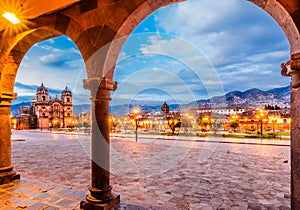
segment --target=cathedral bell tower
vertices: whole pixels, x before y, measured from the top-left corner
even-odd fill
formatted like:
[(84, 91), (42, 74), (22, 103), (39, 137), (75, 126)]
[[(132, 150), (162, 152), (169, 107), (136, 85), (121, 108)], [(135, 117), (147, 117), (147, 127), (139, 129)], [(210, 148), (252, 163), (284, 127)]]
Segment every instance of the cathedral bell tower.
[(68, 89), (67, 85), (66, 88), (62, 91), (61, 96), (61, 100), (63, 104), (63, 118), (64, 127), (72, 127), (74, 126), (73, 117), (72, 97), (72, 92)]
[(38, 87), (36, 94), (36, 99), (37, 103), (48, 103), (49, 101), (49, 96), (47, 88), (43, 85), (43, 82), (40, 87)]

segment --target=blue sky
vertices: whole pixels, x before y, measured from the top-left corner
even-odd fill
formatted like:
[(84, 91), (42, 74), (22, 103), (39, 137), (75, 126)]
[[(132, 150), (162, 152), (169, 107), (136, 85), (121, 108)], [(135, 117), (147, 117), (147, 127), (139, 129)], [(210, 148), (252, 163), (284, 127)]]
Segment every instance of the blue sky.
[[(283, 31), (269, 15), (253, 4), (243, 0), (218, 0), (214, 1), (204, 0), (200, 1), (194, 0), (184, 2), (160, 9), (148, 17), (139, 25), (128, 39), (121, 52), (115, 72), (115, 80), (119, 85), (119, 89), (112, 94), (114, 104), (129, 103), (135, 100), (143, 100), (157, 102), (165, 101), (183, 103), (218, 95), (235, 90), (243, 91), (252, 88), (258, 88), (264, 90), (289, 85), (290, 79), (280, 76), (280, 64), (289, 59), (289, 45)], [(87, 103), (89, 92), (82, 89), (82, 81), (85, 77), (84, 64), (79, 51), (72, 41), (67, 37), (63, 36), (39, 43), (32, 47), (23, 60), (17, 75), (15, 90), (19, 96), (33, 96), (34, 92), (29, 87), (33, 85), (39, 85), (43, 81), (45, 86), (62, 90), (67, 84), (75, 94), (74, 103)]]

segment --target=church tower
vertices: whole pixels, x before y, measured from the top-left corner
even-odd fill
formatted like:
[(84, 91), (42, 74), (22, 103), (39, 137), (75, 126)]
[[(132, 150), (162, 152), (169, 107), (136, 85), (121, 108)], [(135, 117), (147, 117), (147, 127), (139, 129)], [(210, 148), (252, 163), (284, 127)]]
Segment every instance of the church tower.
[(165, 101), (164, 103), (161, 107), (161, 112), (164, 114), (168, 114), (169, 112), (169, 106)]
[(39, 103), (48, 103), (49, 101), (49, 96), (47, 88), (43, 85), (43, 82), (40, 87), (39, 86), (36, 92), (36, 102)]
[(70, 127), (74, 126), (73, 117), (72, 97), (72, 92), (68, 89), (67, 85), (66, 88), (62, 91), (61, 96), (61, 100), (63, 105), (63, 109), (64, 127)]
[(34, 111), (33, 113), (37, 116), (38, 122), (38, 127), (42, 129), (45, 128), (47, 128), (49, 125), (49, 106), (48, 108), (49, 100), (49, 95), (48, 90), (42, 83), (40, 87), (37, 88), (35, 99), (31, 102), (35, 104)]

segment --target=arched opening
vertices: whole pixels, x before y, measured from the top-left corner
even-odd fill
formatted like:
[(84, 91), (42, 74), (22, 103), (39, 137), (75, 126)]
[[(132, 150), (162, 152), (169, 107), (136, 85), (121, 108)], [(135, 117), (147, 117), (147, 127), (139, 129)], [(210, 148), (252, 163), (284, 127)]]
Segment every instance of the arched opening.
[[(71, 140), (78, 143), (78, 137), (75, 133), (75, 129), (79, 129), (80, 119), (80, 108), (83, 98), (79, 98), (80, 93), (78, 90), (71, 92), (78, 85), (77, 80), (81, 72), (84, 68), (84, 62), (78, 49), (74, 43), (66, 36), (62, 36), (51, 39), (35, 44), (26, 54), (20, 66), (15, 82), (15, 90), (18, 94), (17, 100), (13, 101), (13, 105), (11, 109), (14, 125), (12, 125), (12, 138), (20, 138), (25, 139), (25, 142), (14, 142), (12, 147), (13, 151), (13, 158), (17, 170), (27, 178), (36, 179), (47, 177), (47, 171), (52, 170), (51, 178), (43, 181), (55, 182), (55, 180), (60, 180), (59, 183), (63, 185), (69, 185), (75, 182), (64, 178), (69, 175), (64, 168), (71, 167), (72, 157), (56, 158), (63, 154), (72, 154), (72, 149), (68, 149), (67, 142)], [(21, 157), (17, 153), (22, 147), (26, 148), (25, 151), (32, 155), (23, 155), (22, 160), (28, 158), (25, 162), (17, 159)], [(47, 147), (54, 155), (52, 160), (44, 156), (45, 160), (41, 155)], [(36, 161), (41, 163), (41, 168), (33, 168), (24, 163), (30, 164)], [(29, 107), (28, 113), (19, 113), (24, 107)], [(28, 149), (33, 145), (29, 146), (35, 141), (35, 147)], [(66, 83), (69, 89), (64, 89)], [(87, 160), (83, 153), (83, 160)], [(19, 131), (21, 128), (28, 131)], [(67, 145), (62, 147), (57, 145)], [(62, 133), (60, 137), (59, 133)], [(86, 167), (88, 164), (82, 167)]]
[[(168, 10), (161, 13), (170, 17), (164, 19), (163, 15), (156, 13), (156, 18), (163, 22), (164, 31), (160, 32), (155, 28), (147, 28), (147, 24), (141, 24), (127, 41), (124, 48), (121, 52), (119, 66), (117, 65), (114, 78), (118, 83), (118, 90), (115, 91), (112, 101), (112, 105), (117, 105), (111, 110), (118, 112), (118, 109), (126, 110), (125, 115), (132, 111), (130, 108), (130, 104), (139, 105), (141, 109), (145, 107), (147, 102), (154, 101), (159, 96), (164, 95), (166, 98), (168, 94), (162, 94), (165, 90), (171, 91), (162, 84), (155, 86), (154, 84), (165, 78), (164, 72), (170, 80), (163, 80), (169, 82), (171, 79), (169, 72), (177, 68), (182, 69), (178, 65), (172, 68), (171, 61), (177, 60), (168, 59), (169, 57), (174, 58), (174, 51), (179, 54), (188, 50), (179, 45), (173, 37), (165, 35), (164, 33), (173, 33), (178, 36), (186, 34), (187, 39), (204, 51), (217, 70), (224, 84), (225, 93), (231, 92), (235, 90), (247, 91), (248, 89), (261, 87), (262, 90), (266, 91), (273, 88), (284, 87), (289, 86), (289, 81), (281, 77), (278, 70), (280, 63), (289, 59), (289, 45), (281, 29), (273, 19), (256, 7), (248, 2), (244, 2), (238, 5), (234, 2), (228, 2), (227, 9), (223, 4), (217, 5), (216, 1), (207, 3), (206, 7), (203, 11), (199, 9), (200, 3), (195, 1), (189, 5), (188, 1), (179, 6), (173, 4), (173, 13)], [(117, 171), (116, 175), (118, 182), (116, 182), (118, 192), (125, 197), (124, 199), (141, 205), (146, 203), (150, 196), (157, 199), (152, 200), (148, 204), (164, 205), (176, 208), (186, 208), (190, 207), (199, 208), (209, 204), (213, 198), (203, 192), (193, 190), (186, 196), (177, 194), (179, 198), (171, 195), (178, 193), (172, 188), (181, 189), (189, 185), (184, 176), (185, 172), (179, 169), (187, 166), (186, 170), (190, 172), (195, 171), (195, 177), (190, 177), (193, 183), (200, 183), (196, 186), (200, 188), (207, 185), (196, 171), (208, 178), (210, 173), (214, 170), (206, 168), (204, 161), (197, 169), (198, 159), (193, 166), (187, 159), (181, 166), (172, 168), (171, 165), (168, 172), (160, 174), (151, 178), (144, 174), (146, 176), (135, 177), (136, 174), (142, 173), (146, 166), (154, 170), (154, 165), (147, 165), (148, 158), (154, 159), (164, 152), (160, 144), (160, 151), (152, 145), (147, 148), (146, 143), (149, 141), (152, 143), (156, 140), (138, 140), (145, 145), (138, 144), (138, 147), (130, 141), (134, 141), (134, 131), (136, 122), (132, 121), (132, 129), (125, 129), (127, 133), (132, 133), (127, 142), (128, 146), (127, 149), (134, 153), (123, 158), (123, 163), (126, 162), (127, 171)], [(275, 182), (279, 182), (283, 185), (289, 182), (289, 166), (282, 162), (289, 158), (289, 149), (285, 150), (282, 161), (277, 162), (278, 157), (272, 156), (264, 146), (257, 146), (254, 154), (261, 154), (261, 160), (258, 162), (265, 162), (264, 159), (269, 159), (271, 165), (273, 160), (279, 165), (281, 172), (285, 172), (284, 179), (278, 176)], [(148, 197), (145, 195), (142, 199), (140, 195), (135, 198), (129, 193), (124, 193), (128, 186), (121, 184), (122, 175), (134, 177), (131, 179), (127, 177), (126, 182), (130, 185), (134, 184), (150, 192)], [(244, 173), (255, 173), (255, 168), (249, 167), (253, 160), (249, 157), (250, 162), (245, 163), (246, 159), (241, 158), (241, 164), (238, 168), (246, 167), (239, 177), (247, 177), (250, 179), (245, 183), (251, 183), (251, 180), (265, 179), (263, 175), (251, 177), (250, 174), (245, 175)], [(215, 184), (230, 190), (232, 195), (234, 194), (230, 186), (226, 186), (217, 181), (211, 181), (211, 187), (206, 187), (204, 191), (216, 190)], [(144, 102), (137, 102), (137, 98), (141, 98), (141, 94), (151, 88), (157, 88), (161, 90), (159, 93), (152, 92), (152, 95), (143, 94)], [(256, 200), (250, 196), (242, 202), (240, 208), (253, 205), (268, 205), (259, 202), (255, 204), (251, 203), (251, 199)], [(219, 171), (223, 170), (227, 177), (233, 174), (229, 170), (235, 171), (233, 164), (229, 161), (225, 164), (229, 167), (225, 169), (218, 168)], [(245, 25), (238, 27), (238, 18), (247, 20), (249, 25)], [(136, 166), (131, 172), (129, 168), (130, 162), (129, 157), (135, 160)], [(228, 203), (222, 206), (222, 199), (215, 207), (229, 207), (233, 205)], [(266, 165), (259, 170), (262, 172), (267, 168), (275, 171), (276, 166), (272, 169)], [(282, 199), (284, 206), (289, 206), (289, 199)], [(186, 184), (176, 186), (176, 178)], [(228, 150), (223, 153), (233, 154), (237, 152), (235, 145), (232, 153)], [(165, 59), (158, 60), (155, 55), (160, 53)], [(117, 139), (116, 151), (120, 143), (125, 139)], [(289, 186), (287, 186), (284, 194), (289, 195)], [(153, 21), (153, 16), (145, 20), (145, 22)], [(194, 149), (192, 155), (187, 156), (190, 158), (197, 153)], [(126, 122), (125, 120), (116, 118), (116, 121)], [(224, 165), (224, 159), (221, 158), (220, 165)], [(160, 196), (165, 196), (165, 201), (160, 200)], [(211, 44), (205, 44), (204, 40), (209, 40)], [(124, 150), (118, 151), (117, 155), (119, 156), (126, 148)], [(151, 155), (140, 151), (150, 151)], [(204, 27), (199, 26), (202, 19)], [(218, 27), (211, 28), (216, 22)], [(267, 196), (263, 198), (272, 200), (275, 197), (266, 198)], [(178, 76), (184, 77), (183, 71)], [(228, 159), (239, 159), (232, 156)], [(165, 156), (160, 160), (167, 161)], [(162, 73), (161, 69), (169, 69)], [(285, 91), (289, 93), (289, 88), (285, 88)], [(267, 78), (273, 77), (268, 83)], [(267, 20), (260, 25), (259, 22), (265, 20)], [(193, 16), (188, 13), (194, 11)], [(233, 40), (226, 39), (226, 35)], [(275, 190), (282, 190), (281, 186)], [(246, 189), (242, 189), (241, 192), (246, 192)], [(213, 14), (210, 9), (215, 9)], [(281, 81), (277, 82), (274, 87), (274, 81)], [(284, 107), (289, 103), (283, 103)], [(122, 167), (116, 163), (116, 167)], [(174, 206), (174, 203), (182, 206)], [(283, 203), (277, 203), (278, 207)], [(276, 25), (275, 29), (270, 26)], [(249, 81), (250, 79), (253, 75), (253, 80)], [(129, 103), (125, 104), (119, 102), (127, 102)], [(267, 27), (269, 30), (262, 30)], [(137, 33), (144, 33), (144, 36)], [(272, 35), (279, 34), (279, 37)], [(135, 34), (137, 38), (132, 38)], [(274, 40), (269, 40), (270, 36)], [(129, 180), (134, 180), (131, 184)], [(194, 184), (192, 188), (197, 188)], [(210, 20), (209, 15), (213, 16)], [(256, 123), (252, 126), (257, 127)], [(217, 7), (223, 7), (223, 10)], [(187, 71), (187, 74), (193, 74)], [(118, 130), (117, 127), (112, 130)], [(275, 155), (281, 155), (279, 152)], [(164, 163), (158, 163), (162, 166)], [(127, 45), (128, 51), (125, 50)], [(205, 168), (204, 172), (201, 167)], [(193, 196), (196, 197), (191, 201)], [(229, 10), (235, 8), (237, 10)], [(230, 90), (227, 88), (235, 88)], [(159, 104), (163, 104), (162, 100)], [(166, 146), (165, 150), (169, 150)], [(212, 165), (216, 165), (215, 161)], [(210, 177), (210, 181), (214, 178)], [(220, 188), (220, 191), (225, 190)]]

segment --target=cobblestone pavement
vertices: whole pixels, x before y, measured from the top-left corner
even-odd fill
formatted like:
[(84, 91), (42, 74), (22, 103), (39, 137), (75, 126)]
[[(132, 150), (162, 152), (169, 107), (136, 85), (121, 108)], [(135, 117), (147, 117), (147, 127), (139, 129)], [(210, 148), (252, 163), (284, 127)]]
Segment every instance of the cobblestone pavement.
[[(290, 152), (288, 146), (253, 145), (226, 144), (149, 139), (141, 139), (136, 143), (134, 139), (120, 138), (112, 138), (112, 168), (111, 182), (116, 193), (121, 195), (122, 203), (139, 205), (155, 209), (275, 209), (290, 209)], [(86, 151), (89, 151), (89, 136), (81, 135), (71, 135), (22, 131), (15, 132), (13, 134), (12, 152), (15, 169), (21, 176), (21, 181), (0, 187), (0, 209), (52, 209), (77, 209), (80, 201), (87, 193), (90, 177), (90, 161)]]

